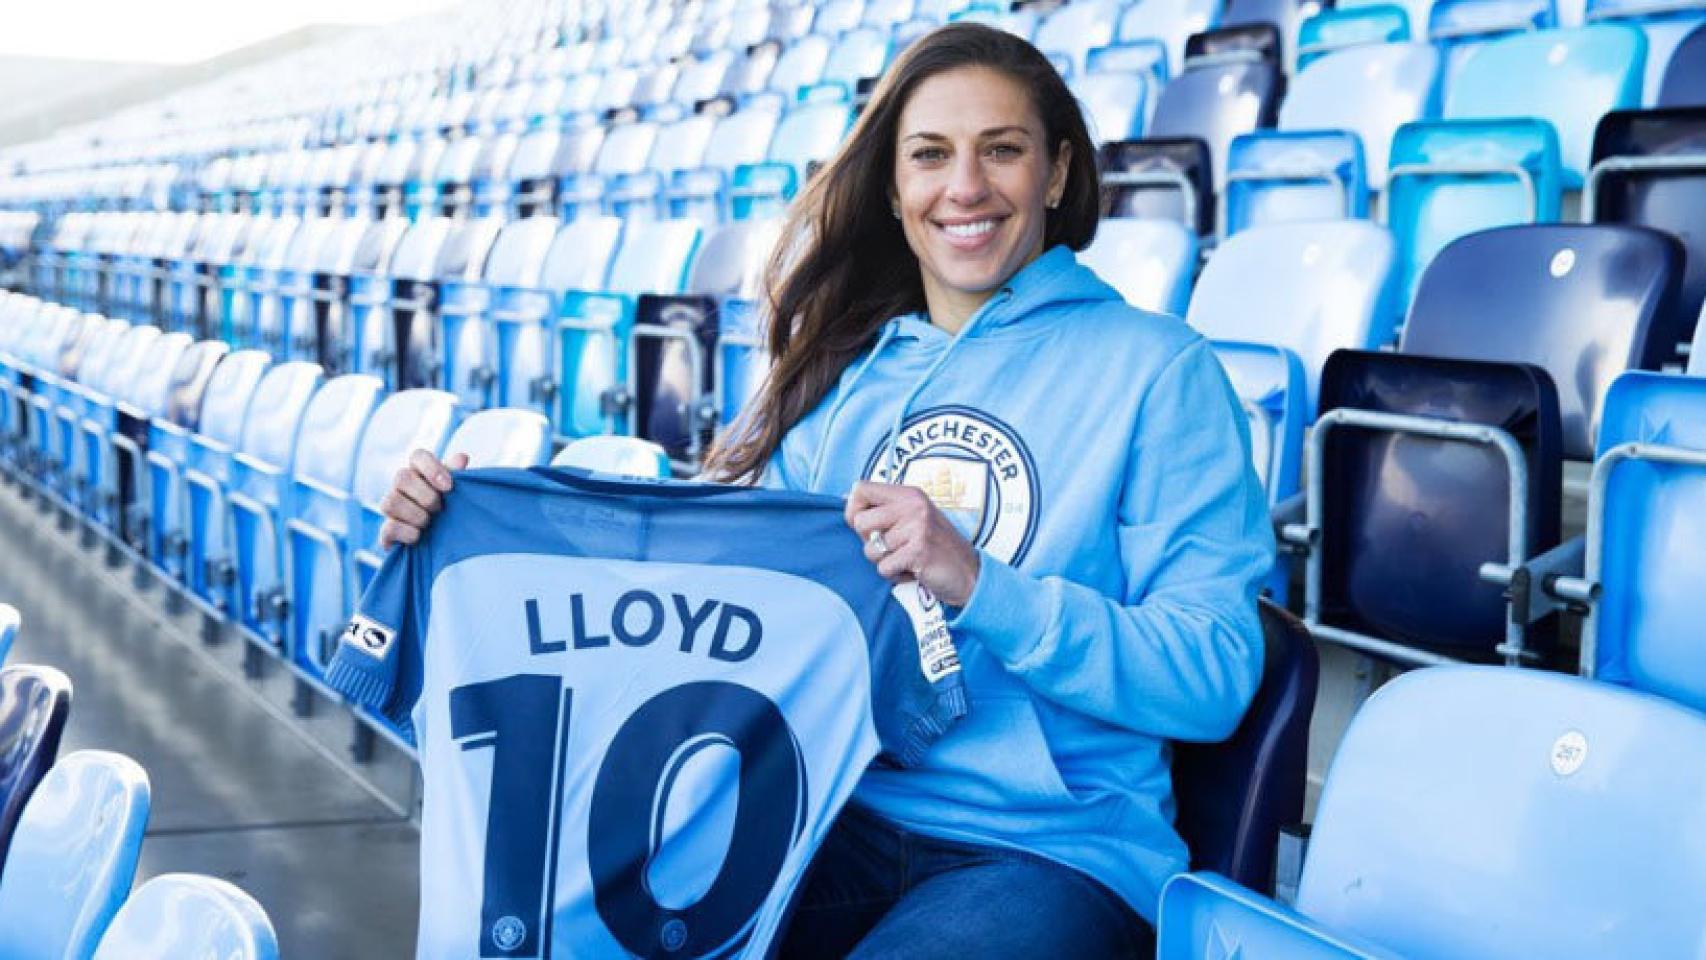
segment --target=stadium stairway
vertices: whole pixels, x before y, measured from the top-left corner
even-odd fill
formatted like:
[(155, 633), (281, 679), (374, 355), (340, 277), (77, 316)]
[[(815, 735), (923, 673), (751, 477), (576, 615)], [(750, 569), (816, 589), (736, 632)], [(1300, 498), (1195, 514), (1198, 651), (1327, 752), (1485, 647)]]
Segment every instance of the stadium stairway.
[(16, 599), (29, 618), (11, 653), (11, 663), (49, 663), (72, 677), (76, 705), (61, 747), (62, 755), (88, 747), (120, 751), (144, 765), (154, 785), (153, 807), (135, 883), (166, 873), (199, 872), (237, 883), (263, 904), (291, 905), (271, 912), (282, 956), (345, 960), (413, 955), (417, 909), (418, 827), (412, 822), (406, 762), (389, 763), (383, 743), (373, 761), (358, 768), (347, 759), (348, 716), (328, 707), (305, 719), (291, 714), (289, 680), (277, 669), (257, 683), (243, 679), (240, 639), (207, 646), (199, 634), (199, 615), (161, 614), (158, 588), (138, 594), (124, 574), (104, 567), (99, 549), (89, 549), (14, 488), (0, 490), (0, 544), (19, 561), (0, 565), (0, 596)]

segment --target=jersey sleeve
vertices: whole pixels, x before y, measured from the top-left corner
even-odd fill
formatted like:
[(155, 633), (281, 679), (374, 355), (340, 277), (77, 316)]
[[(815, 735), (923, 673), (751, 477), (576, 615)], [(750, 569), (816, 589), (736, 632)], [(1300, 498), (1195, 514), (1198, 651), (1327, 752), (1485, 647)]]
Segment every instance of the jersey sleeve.
[(939, 601), (915, 581), (895, 585), (867, 631), (871, 646), (873, 718), (885, 757), (906, 767), (919, 765), (927, 751), (968, 709), (959, 659)]
[(428, 595), (423, 575), (429, 564), (426, 546), (393, 547), (357, 605), (353, 616), (343, 632), (327, 672), (328, 683), (356, 703), (378, 712), (399, 726), (405, 725), (420, 691), (422, 647), (425, 630)]

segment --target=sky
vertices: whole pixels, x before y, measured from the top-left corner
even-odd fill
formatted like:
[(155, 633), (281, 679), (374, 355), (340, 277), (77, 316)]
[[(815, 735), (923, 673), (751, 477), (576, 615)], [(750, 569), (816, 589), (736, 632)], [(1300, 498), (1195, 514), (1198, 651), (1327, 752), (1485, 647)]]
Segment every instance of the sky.
[(161, 0), (0, 0), (5, 28), (0, 31), (0, 57), (9, 55), (181, 65), (198, 62), (312, 24), (373, 24), (389, 22), (449, 6), (450, 0)]

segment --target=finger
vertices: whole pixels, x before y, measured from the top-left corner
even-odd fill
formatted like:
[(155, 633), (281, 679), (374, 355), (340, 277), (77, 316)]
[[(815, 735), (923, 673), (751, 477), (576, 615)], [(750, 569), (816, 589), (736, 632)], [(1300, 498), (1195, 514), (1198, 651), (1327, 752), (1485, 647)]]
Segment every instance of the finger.
[(379, 537), (381, 549), (395, 545), (412, 545), (418, 541), (420, 534), (418, 529), (404, 525), (392, 520), (387, 520), (382, 524)]
[(853, 515), (849, 521), (850, 527), (862, 537), (868, 537), (873, 530), (887, 531), (901, 520), (892, 506), (881, 506), (879, 507), (869, 507)]
[(911, 577), (922, 567), (922, 551), (916, 548), (910, 547), (905, 549), (895, 550), (877, 563), (878, 573), (886, 579), (896, 581)]
[(423, 449), (416, 449), (410, 455), (409, 466), (424, 480), (441, 492), (448, 492), (452, 487), (452, 481), (448, 470), (431, 452)]
[(422, 529), (430, 523), (431, 515), (417, 504), (398, 494), (388, 492), (380, 503), (380, 512), (391, 521)]
[(856, 515), (874, 505), (870, 489), (877, 485), (864, 481), (855, 482), (853, 487), (848, 494), (844, 511), (844, 517), (851, 526)]
[(391, 493), (407, 499), (427, 512), (435, 512), (442, 507), (442, 493), (429, 483), (426, 478), (411, 467), (403, 467), (395, 476)]
[(467, 468), (470, 462), (470, 455), (464, 451), (453, 455), (446, 463), (449, 470), (453, 472)]

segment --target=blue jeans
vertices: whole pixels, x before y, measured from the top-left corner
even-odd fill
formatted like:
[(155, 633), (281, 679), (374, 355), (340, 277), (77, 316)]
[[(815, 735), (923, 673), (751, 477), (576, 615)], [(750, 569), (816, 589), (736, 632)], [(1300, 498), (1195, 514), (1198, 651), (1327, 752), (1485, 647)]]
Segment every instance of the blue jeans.
[(1013, 957), (1149, 957), (1154, 946), (1150, 926), (1114, 893), (1080, 872), (1050, 860), (1023, 852), (921, 836), (850, 805), (832, 828), (813, 861), (780, 950), (783, 958), (853, 957), (960, 960)]

